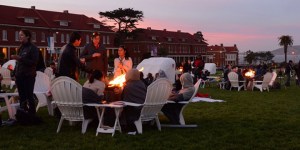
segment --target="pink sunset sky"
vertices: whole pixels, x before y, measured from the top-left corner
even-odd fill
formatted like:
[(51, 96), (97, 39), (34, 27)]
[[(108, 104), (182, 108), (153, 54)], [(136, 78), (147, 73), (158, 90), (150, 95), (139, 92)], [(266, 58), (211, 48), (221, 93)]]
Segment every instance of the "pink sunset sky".
[(298, 0), (220, 0), (112, 0), (108, 1), (92, 0), (79, 1), (69, 0), (0, 0), (0, 4), (4, 5), (28, 8), (35, 5), (37, 9), (55, 11), (61, 12), (68, 9), (69, 13), (82, 14), (100, 20), (98, 13), (101, 11), (110, 11), (119, 8), (132, 8), (138, 10), (143, 11), (144, 15), (144, 21), (139, 23), (138, 27), (143, 28), (151, 27), (153, 29), (173, 31), (181, 30), (181, 32), (188, 32), (192, 34), (198, 31), (202, 32), (209, 45), (221, 44), (222, 43), (226, 46), (232, 46), (236, 44), (241, 52), (249, 50), (256, 51), (268, 51), (280, 48), (278, 44), (278, 37), (282, 35), (289, 35), (293, 37), (294, 41), (294, 45), (300, 45), (300, 1)]

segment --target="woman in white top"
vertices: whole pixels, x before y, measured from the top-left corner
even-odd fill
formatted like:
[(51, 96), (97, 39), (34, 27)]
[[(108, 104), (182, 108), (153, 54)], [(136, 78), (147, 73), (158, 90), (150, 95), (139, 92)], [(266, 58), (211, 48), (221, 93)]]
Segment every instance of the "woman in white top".
[(102, 96), (105, 94), (103, 93), (105, 89), (105, 84), (106, 83), (102, 82), (103, 75), (101, 71), (97, 70), (95, 70), (90, 77), (89, 80), (88, 80), (84, 83), (83, 87), (90, 89), (95, 92), (98, 96)]
[(119, 58), (115, 58), (114, 61), (114, 78), (123, 74), (126, 74), (131, 68), (132, 70), (132, 60), (129, 56), (129, 54), (127, 50), (126, 50), (124, 46), (120, 46), (118, 50), (118, 52)]

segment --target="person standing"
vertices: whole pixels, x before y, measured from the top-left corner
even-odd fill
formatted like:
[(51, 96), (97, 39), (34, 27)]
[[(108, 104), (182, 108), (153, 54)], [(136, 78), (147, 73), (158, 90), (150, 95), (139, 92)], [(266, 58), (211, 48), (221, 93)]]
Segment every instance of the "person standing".
[(126, 50), (124, 46), (120, 46), (118, 50), (118, 55), (119, 57), (114, 59), (114, 78), (123, 74), (126, 74), (131, 68), (132, 70), (132, 60), (129, 56), (129, 54), (127, 50)]
[(81, 41), (81, 37), (79, 33), (77, 32), (73, 32), (70, 37), (69, 43), (67, 45), (63, 46), (61, 56), (60, 56), (58, 64), (56, 77), (62, 76), (66, 76), (71, 78), (77, 81), (79, 80), (78, 69), (79, 68), (84, 68), (84, 64), (85, 60), (84, 58), (79, 59), (76, 55), (76, 47), (78, 47), (80, 45)]
[(108, 62), (107, 56), (106, 49), (103, 44), (101, 44), (100, 34), (96, 32), (94, 32), (92, 36), (92, 42), (90, 43), (85, 46), (83, 51), (80, 56), (81, 58), (85, 58), (86, 62), (86, 69), (90, 75), (93, 71), (94, 70), (100, 70), (104, 76), (104, 78), (107, 76)]
[(285, 71), (285, 75), (286, 73), (287, 79), (285, 85), (286, 86), (290, 86), (291, 74), (293, 67), (293, 61), (291, 60), (289, 60), (289, 62), (286, 66)]
[(31, 34), (29, 30), (21, 30), (19, 33), (19, 40), (21, 43), (21, 45), (18, 50), (18, 55), (12, 55), (11, 58), (16, 60), (17, 61), (15, 75), (16, 79), (16, 83), (20, 99), (20, 108), (27, 112), (31, 114), (35, 114), (36, 112), (34, 99), (33, 94), (34, 87), (36, 74), (36, 69), (39, 57), (39, 51), (37, 47), (33, 44), (31, 42)]

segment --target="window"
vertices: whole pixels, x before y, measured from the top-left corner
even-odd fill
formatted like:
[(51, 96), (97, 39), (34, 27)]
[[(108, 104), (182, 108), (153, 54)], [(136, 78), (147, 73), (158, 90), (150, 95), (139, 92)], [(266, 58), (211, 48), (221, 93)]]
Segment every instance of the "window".
[(89, 39), (90, 39), (88, 34), (87, 36), (86, 34), (86, 43), (89, 43)]
[(156, 36), (152, 36), (152, 40), (156, 40), (157, 39)]
[(53, 37), (55, 44), (57, 42), (57, 38), (56, 33), (53, 33)]
[(15, 31), (15, 41), (19, 41), (19, 32), (17, 31)]
[(98, 24), (94, 24), (94, 28), (99, 29), (100, 29), (100, 25)]
[(36, 32), (32, 32), (32, 36), (31, 40), (34, 42), (36, 42)]
[(106, 45), (106, 40), (104, 35), (102, 39), (104, 45), (105, 43)]
[(34, 24), (35, 22), (36, 21), (32, 18), (24, 18), (24, 22), (27, 23), (29, 23)]
[(106, 40), (108, 41), (106, 41), (108, 45), (109, 43), (110, 45), (110, 40), (108, 35)]
[(65, 43), (64, 36), (64, 34), (61, 34), (61, 43)]
[(7, 41), (8, 39), (7, 34), (7, 30), (2, 30), (2, 39), (3, 41)]
[(68, 26), (68, 21), (60, 21), (60, 26)]
[(66, 34), (66, 42), (69, 42), (70, 38), (70, 35), (68, 34)]
[(45, 42), (45, 33), (43, 31), (41, 34), (41, 42)]
[(168, 41), (171, 42), (172, 40), (172, 38), (168, 37)]

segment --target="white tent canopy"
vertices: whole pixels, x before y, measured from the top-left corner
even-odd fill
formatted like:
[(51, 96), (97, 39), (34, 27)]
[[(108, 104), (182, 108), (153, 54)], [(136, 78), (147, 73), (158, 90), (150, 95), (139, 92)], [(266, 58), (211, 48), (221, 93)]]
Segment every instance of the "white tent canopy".
[(160, 71), (158, 70), (163, 70), (165, 73), (167, 77), (171, 82), (171, 83), (175, 83), (175, 69), (176, 65), (175, 61), (171, 58), (157, 57), (151, 57), (153, 58), (145, 59), (136, 67), (139, 71), (142, 67), (144, 68), (142, 71), (145, 77), (149, 73), (150, 73), (154, 76), (156, 76), (154, 75)]
[(214, 63), (205, 63), (204, 69), (208, 70), (210, 73), (211, 74), (216, 74), (216, 64)]

